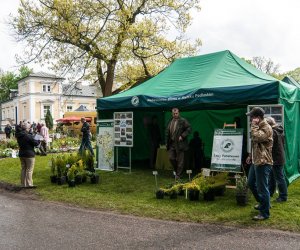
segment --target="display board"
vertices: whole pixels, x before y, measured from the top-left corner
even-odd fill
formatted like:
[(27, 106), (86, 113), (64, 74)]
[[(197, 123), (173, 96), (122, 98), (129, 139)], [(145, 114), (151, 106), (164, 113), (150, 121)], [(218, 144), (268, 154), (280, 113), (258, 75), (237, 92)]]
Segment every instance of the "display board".
[(114, 112), (114, 146), (119, 147), (133, 147), (133, 112)]
[[(261, 107), (265, 112), (265, 117), (270, 117), (270, 116), (274, 118), (277, 124), (282, 125), (280, 126), (284, 127), (284, 109), (283, 105), (279, 104), (271, 104), (267, 105), (249, 105), (247, 108), (247, 112), (249, 112), (251, 111), (253, 107)], [(247, 150), (250, 154), (251, 150), (251, 138), (250, 131), (251, 123), (249, 115), (247, 118), (247, 132), (248, 130), (247, 136), (248, 142), (247, 146)]]
[(114, 120), (99, 120), (101, 121), (97, 121), (98, 125), (97, 144), (98, 149), (97, 166), (98, 169), (112, 171), (114, 170)]
[(211, 170), (218, 171), (236, 172), (237, 173), (241, 172), (241, 158), (242, 154), (243, 134), (243, 129), (215, 129), (213, 143), (211, 163)]

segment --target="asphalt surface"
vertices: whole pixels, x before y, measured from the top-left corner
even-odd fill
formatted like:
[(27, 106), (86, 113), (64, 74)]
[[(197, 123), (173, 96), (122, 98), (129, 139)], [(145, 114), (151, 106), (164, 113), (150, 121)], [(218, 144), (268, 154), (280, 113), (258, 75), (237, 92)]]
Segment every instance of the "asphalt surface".
[(0, 249), (7, 250), (14, 249), (33, 250), (54, 249), (58, 250), (69, 249), (165, 249), (263, 249), (300, 249), (300, 234), (293, 233), (276, 230), (267, 230), (231, 227), (204, 224), (175, 222), (151, 219), (78, 208), (65, 205), (40, 201), (35, 199), (30, 193), (21, 195), (6, 191), (0, 190)]

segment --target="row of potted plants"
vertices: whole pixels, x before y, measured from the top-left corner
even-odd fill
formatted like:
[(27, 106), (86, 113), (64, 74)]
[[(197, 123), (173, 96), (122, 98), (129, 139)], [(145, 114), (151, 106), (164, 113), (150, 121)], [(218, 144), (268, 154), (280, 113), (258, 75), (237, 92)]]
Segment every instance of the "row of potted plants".
[(74, 187), (76, 184), (80, 184), (86, 180), (88, 176), (93, 184), (99, 183), (99, 175), (95, 172), (94, 165), (94, 159), (92, 155), (91, 155), (89, 151), (85, 151), (81, 154), (77, 153), (69, 154), (60, 154), (55, 157), (53, 156), (50, 163), (51, 170), (51, 174), (50, 178), (52, 183), (57, 183), (59, 186), (67, 182), (70, 187)]
[(210, 176), (204, 177), (201, 173), (195, 176), (191, 181), (184, 183), (178, 183), (169, 187), (165, 188), (160, 188), (156, 193), (156, 197), (159, 199), (163, 198), (165, 195), (171, 198), (177, 198), (178, 195), (184, 195), (191, 200), (200, 200), (200, 195), (203, 195), (203, 199), (207, 201), (213, 201), (216, 195), (224, 195), (226, 188), (228, 173), (219, 173), (214, 176)]

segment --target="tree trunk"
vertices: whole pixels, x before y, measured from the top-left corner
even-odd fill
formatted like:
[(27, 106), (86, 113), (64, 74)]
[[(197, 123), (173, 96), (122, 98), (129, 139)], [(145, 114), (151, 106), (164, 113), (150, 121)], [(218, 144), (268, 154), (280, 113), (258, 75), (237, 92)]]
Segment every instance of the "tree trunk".
[(114, 79), (114, 75), (116, 62), (112, 62), (108, 65), (107, 74), (105, 87), (103, 90), (102, 88), (103, 94), (104, 97), (109, 96), (112, 94), (112, 90)]

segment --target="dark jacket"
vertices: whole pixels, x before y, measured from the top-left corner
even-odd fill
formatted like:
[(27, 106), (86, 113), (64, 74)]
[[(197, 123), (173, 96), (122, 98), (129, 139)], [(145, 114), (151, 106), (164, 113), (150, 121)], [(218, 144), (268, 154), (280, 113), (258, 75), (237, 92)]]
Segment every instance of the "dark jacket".
[[(188, 150), (188, 142), (187, 138), (190, 133), (191, 133), (191, 129), (190, 125), (187, 120), (179, 116), (175, 132), (175, 141), (174, 141), (176, 149), (180, 151), (184, 151)], [(167, 149), (169, 149), (172, 142), (171, 137), (170, 128), (172, 120), (173, 119), (171, 119), (168, 124), (166, 131), (166, 145)], [(184, 139), (181, 141), (179, 141), (179, 138), (180, 136)]]
[(19, 157), (31, 158), (35, 157), (35, 154), (34, 147), (38, 145), (40, 143), (34, 139), (32, 135), (27, 133), (26, 130), (20, 130), (16, 135), (17, 140), (19, 147)]
[(285, 150), (284, 152), (285, 137), (283, 128), (281, 125), (277, 125), (277, 126), (272, 127), (273, 131), (273, 147), (272, 151), (273, 161), (273, 165), (279, 165), (281, 166), (285, 164)]
[(10, 128), (12, 127), (6, 126), (4, 130), (6, 134), (10, 134), (12, 129)]
[(84, 122), (81, 129), (83, 139), (90, 139), (90, 126), (88, 122)]

